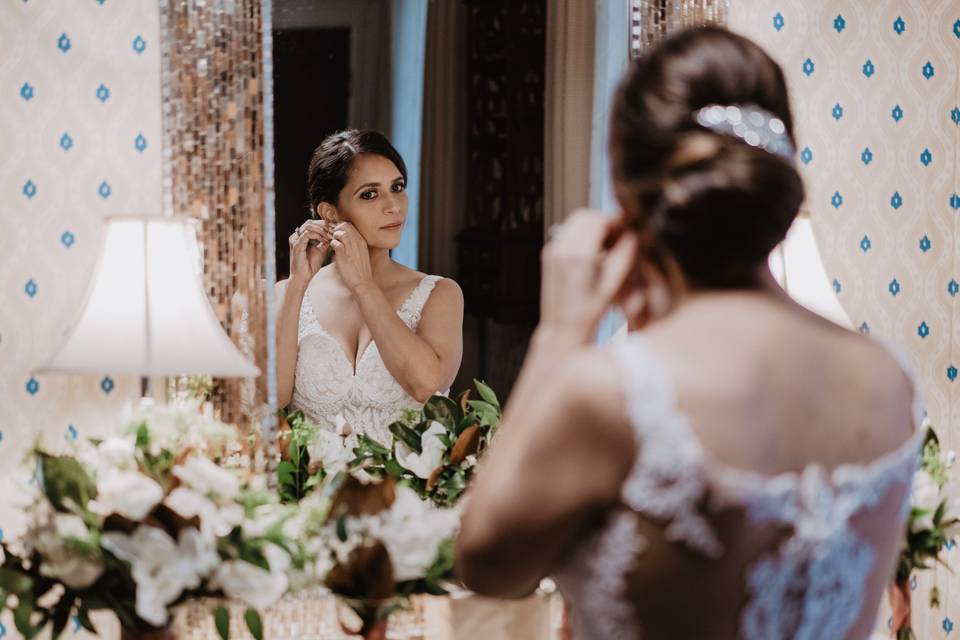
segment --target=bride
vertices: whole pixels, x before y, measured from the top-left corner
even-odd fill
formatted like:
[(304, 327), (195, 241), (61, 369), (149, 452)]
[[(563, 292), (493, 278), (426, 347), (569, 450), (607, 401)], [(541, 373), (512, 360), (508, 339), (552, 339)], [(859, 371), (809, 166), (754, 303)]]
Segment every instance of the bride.
[[(388, 427), (407, 408), (417, 409), (434, 393), (447, 391), (456, 376), (462, 356), (463, 295), (455, 281), (418, 272), (391, 260), (390, 252), (400, 241), (408, 209), (406, 165), (386, 137), (375, 131), (349, 130), (330, 135), (315, 150), (307, 173), (312, 216), (290, 236), (290, 278), (277, 283), (277, 380), (279, 405), (302, 410), (310, 421), (348, 438), (344, 444), (352, 446), (358, 433), (365, 433), (388, 447), (392, 439)], [(328, 249), (333, 252), (333, 263), (322, 267)]]
[[(554, 575), (570, 609), (576, 639), (680, 638), (837, 640), (868, 637), (900, 545), (921, 438), (912, 381), (890, 352), (863, 336), (846, 331), (796, 305), (776, 285), (767, 268), (767, 255), (783, 238), (803, 199), (803, 186), (794, 164), (792, 121), (782, 70), (752, 42), (715, 27), (677, 34), (636, 61), (621, 84), (613, 106), (609, 146), (615, 187), (622, 213), (616, 217), (583, 211), (566, 222), (543, 252), (542, 315), (495, 446), (482, 464), (467, 504), (458, 544), (458, 568), (467, 585), (479, 593), (511, 598), (531, 592), (545, 575)], [(601, 347), (591, 345), (597, 324), (611, 303), (622, 307), (632, 330), (624, 342)]]

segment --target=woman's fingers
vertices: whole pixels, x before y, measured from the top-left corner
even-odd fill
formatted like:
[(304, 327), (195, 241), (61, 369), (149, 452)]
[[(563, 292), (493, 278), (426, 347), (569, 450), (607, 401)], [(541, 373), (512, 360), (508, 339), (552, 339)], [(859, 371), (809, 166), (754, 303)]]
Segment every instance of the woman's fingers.
[(598, 253), (605, 245), (611, 235), (621, 223), (617, 217), (597, 210), (587, 209), (578, 209), (571, 214), (555, 233), (553, 243), (575, 247), (584, 252)]
[(294, 242), (293, 247), (296, 250), (306, 250), (307, 247), (311, 240), (316, 240), (321, 244), (325, 244), (329, 242), (329, 238), (324, 234), (320, 232), (312, 230), (305, 230), (304, 232), (299, 234)]
[(598, 286), (598, 291), (605, 301), (611, 301), (621, 290), (625, 281), (635, 267), (639, 242), (635, 233), (624, 233), (616, 241), (612, 248), (607, 252), (600, 271)]

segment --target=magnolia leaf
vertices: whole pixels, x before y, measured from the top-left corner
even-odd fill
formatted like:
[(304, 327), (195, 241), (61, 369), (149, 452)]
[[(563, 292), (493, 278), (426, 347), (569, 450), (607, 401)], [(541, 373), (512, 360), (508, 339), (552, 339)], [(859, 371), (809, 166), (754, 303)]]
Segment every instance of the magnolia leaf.
[(470, 398), (471, 390), (467, 389), (461, 393), (458, 397), (458, 403), (462, 411), (465, 413), (468, 411), (468, 402)]
[(393, 477), (398, 478), (402, 477), (405, 473), (405, 470), (395, 459), (391, 458), (385, 462), (385, 468), (388, 474)]
[(400, 422), (394, 422), (388, 428), (394, 436), (405, 444), (411, 449), (417, 453), (422, 453), (422, 449), (421, 440), (418, 434), (414, 430)]
[(365, 484), (352, 476), (347, 475), (337, 488), (332, 497), (327, 522), (346, 516), (374, 515), (389, 508), (393, 503), (396, 497), (396, 491), (395, 480), (390, 476), (377, 483)]
[(933, 516), (933, 522), (935, 527), (939, 527), (943, 518), (948, 503), (944, 500), (939, 505)]
[(458, 438), (450, 454), (450, 461), (455, 464), (461, 462), (469, 455), (476, 454), (478, 447), (481, 433), (478, 426), (471, 426), (462, 432)]
[(438, 422), (451, 431), (455, 430), (457, 426), (463, 419), (463, 413), (459, 405), (448, 397), (440, 395), (434, 395), (424, 404), (423, 411), (424, 416), (428, 419)]
[(501, 406), (495, 392), (487, 385), (484, 382), (474, 379), (474, 383), (477, 389), (479, 394), (483, 400), (500, 410)]
[(500, 411), (493, 405), (484, 401), (478, 400), (473, 400), (469, 402), (470, 407), (478, 414), (481, 424), (488, 426), (496, 426), (500, 420)]
[(64, 595), (57, 603), (53, 611), (51, 620), (53, 625), (52, 630), (52, 638), (58, 638), (66, 627), (70, 619), (70, 615), (74, 604), (75, 596), (68, 595)]
[(61, 511), (70, 511), (68, 501), (86, 510), (89, 499), (96, 496), (96, 485), (79, 461), (69, 456), (52, 456), (40, 453), (38, 457), (44, 493), (55, 508)]
[(458, 436), (466, 429), (478, 423), (479, 417), (476, 412), (470, 411), (459, 424), (454, 432)]
[(149, 428), (146, 422), (142, 422), (137, 426), (135, 446), (140, 449), (145, 449), (149, 447), (151, 440)]
[(14, 620), (15, 626), (27, 640), (34, 638), (39, 633), (40, 629), (32, 626), (31, 620), (34, 610), (34, 604), (31, 600), (24, 598), (20, 602), (14, 611)]
[(255, 640), (263, 640), (263, 624), (259, 613), (255, 609), (249, 608), (244, 612), (244, 619), (248, 629)]
[(0, 590), (6, 593), (21, 595), (29, 593), (33, 587), (33, 580), (28, 576), (8, 568), (0, 568)]
[(386, 447), (367, 435), (362, 433), (359, 438), (360, 443), (370, 449), (374, 453), (385, 456), (390, 455), (390, 450)]
[(214, 619), (216, 628), (218, 633), (223, 640), (229, 640), (230, 635), (229, 626), (230, 626), (229, 613), (225, 606), (221, 605), (216, 608), (214, 615)]
[(443, 464), (432, 471), (426, 483), (426, 492), (432, 492), (436, 486), (439, 478), (444, 469)]
[(86, 603), (82, 603), (77, 612), (76, 617), (78, 624), (87, 631), (96, 636), (99, 636), (98, 632), (89, 617), (89, 610)]
[(385, 600), (395, 594), (395, 585), (392, 565), (388, 551), (382, 542), (376, 541), (369, 545), (356, 547), (350, 553), (345, 564), (337, 563), (326, 577), (325, 584), (336, 594), (346, 597), (372, 601)]

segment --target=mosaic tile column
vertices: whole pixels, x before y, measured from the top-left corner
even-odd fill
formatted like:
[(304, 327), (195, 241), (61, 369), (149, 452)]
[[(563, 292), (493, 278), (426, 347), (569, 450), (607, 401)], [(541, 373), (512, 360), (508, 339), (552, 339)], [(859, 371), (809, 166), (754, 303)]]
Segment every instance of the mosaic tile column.
[(262, 25), (260, 0), (229, 0), (217, 2), (161, 0), (164, 154), (164, 212), (168, 215), (187, 215), (200, 220), (206, 288), (217, 315), (234, 342), (264, 373), (255, 381), (215, 380), (211, 397), (222, 420), (246, 429), (261, 422), (266, 410), (267, 387), (266, 288), (264, 246), (265, 210), (263, 196), (264, 174), (264, 123), (262, 87)]

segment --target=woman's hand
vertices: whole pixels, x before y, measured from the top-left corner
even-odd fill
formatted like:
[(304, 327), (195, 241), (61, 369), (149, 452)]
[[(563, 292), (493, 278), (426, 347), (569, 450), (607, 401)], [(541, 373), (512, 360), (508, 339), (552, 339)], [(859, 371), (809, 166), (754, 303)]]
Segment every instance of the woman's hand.
[(540, 326), (572, 334), (585, 341), (591, 341), (601, 318), (621, 291), (624, 282), (636, 263), (638, 240), (635, 233), (624, 231), (618, 218), (598, 211), (577, 210), (555, 231), (554, 236), (542, 251), (542, 285)]
[(360, 286), (373, 282), (368, 246), (364, 238), (352, 224), (345, 222), (337, 224), (333, 231), (331, 243), (336, 255), (335, 264), (343, 280), (350, 290), (355, 293)]
[(320, 220), (309, 220), (302, 225), (289, 237), (290, 255), (290, 279), (304, 285), (308, 284), (321, 267), (332, 238), (328, 222)]

